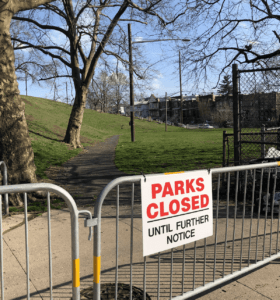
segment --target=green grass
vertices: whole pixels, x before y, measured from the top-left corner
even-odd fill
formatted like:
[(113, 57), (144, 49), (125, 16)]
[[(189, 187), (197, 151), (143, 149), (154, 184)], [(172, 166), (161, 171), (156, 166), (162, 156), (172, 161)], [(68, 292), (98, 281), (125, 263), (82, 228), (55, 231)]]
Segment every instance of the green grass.
[[(67, 127), (69, 118), (71, 112), (72, 106), (62, 103), (40, 98), (25, 96), (21, 96), (25, 101), (25, 111), (30, 135), (32, 142), (32, 146), (35, 156), (36, 174), (42, 178), (47, 178), (45, 173), (46, 169), (53, 165), (59, 166), (71, 158), (79, 154), (83, 149), (71, 149), (68, 144), (62, 143)], [(129, 124), (129, 119), (118, 115), (105, 114), (86, 109), (84, 114), (84, 118), (81, 133), (81, 142), (83, 146), (88, 146), (100, 141), (103, 141), (107, 138), (114, 135), (122, 134), (130, 130)]]
[[(83, 146), (92, 145), (114, 135), (120, 135), (119, 143), (116, 149), (115, 165), (121, 170), (129, 174), (167, 172), (207, 168), (222, 165), (222, 131), (225, 129), (216, 129), (212, 130), (202, 129), (191, 130), (170, 126), (168, 126), (168, 132), (165, 132), (165, 125), (136, 119), (135, 122), (135, 142), (131, 143), (130, 133), (129, 118), (118, 115), (106, 114), (86, 109), (84, 114), (84, 118), (81, 133), (81, 141)], [(45, 99), (33, 97), (22, 96), (26, 104), (26, 116), (35, 157), (35, 162), (37, 169), (36, 174), (42, 178), (47, 178), (45, 171), (52, 165), (61, 165), (72, 157), (78, 155), (83, 149), (71, 149), (68, 144), (61, 143), (64, 137), (72, 107), (66, 104)], [(232, 129), (227, 129), (227, 133), (232, 133)]]
[[(168, 132), (165, 132), (165, 125), (158, 125), (154, 128), (147, 128), (147, 123), (138, 124), (138, 126), (135, 143), (130, 143), (130, 136), (121, 136), (116, 151), (116, 157), (115, 162), (117, 167), (124, 172), (134, 174), (147, 173), (159, 173), (181, 171), (206, 168), (220, 167), (222, 163), (222, 143), (223, 129), (205, 130), (201, 129), (191, 130), (175, 127), (168, 127)], [(226, 131), (230, 133), (231, 129)]]

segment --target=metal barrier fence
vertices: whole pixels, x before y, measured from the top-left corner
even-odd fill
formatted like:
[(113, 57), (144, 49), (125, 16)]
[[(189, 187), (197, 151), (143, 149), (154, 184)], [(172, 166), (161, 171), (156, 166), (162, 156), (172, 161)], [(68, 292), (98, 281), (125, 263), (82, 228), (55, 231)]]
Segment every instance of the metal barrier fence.
[[(3, 179), (3, 183), (1, 184), (6, 185), (8, 184), (7, 172), (7, 168), (6, 165), (4, 161), (0, 161), (0, 163)], [(8, 194), (5, 194), (4, 197), (4, 206), (5, 210), (4, 214), (7, 215), (9, 214), (9, 209)]]
[[(257, 268), (280, 256), (279, 247), (279, 223), (280, 217), (279, 202), (273, 199), (280, 198), (280, 187), (277, 181), (280, 162), (260, 164), (211, 169), (213, 196), (213, 236), (205, 239), (153, 255), (141, 258), (141, 262), (133, 260), (136, 255), (133, 225), (140, 222), (135, 219), (136, 202), (135, 193), (143, 175), (121, 177), (112, 181), (103, 189), (96, 202), (94, 216), (97, 224), (94, 228), (94, 283), (93, 287), (95, 300), (101, 300), (101, 282), (108, 282), (109, 278), (115, 278), (115, 299), (118, 299), (118, 282), (130, 284), (130, 299), (132, 299), (133, 284), (143, 289), (143, 300), (147, 297), (146, 292), (155, 299), (186, 299), (230, 280)], [(112, 251), (110, 257), (103, 257), (102, 261), (106, 262), (110, 260), (114, 266), (101, 272), (101, 214), (102, 206), (106, 197), (116, 186), (116, 212), (114, 216), (116, 222), (115, 263), (113, 262)], [(120, 219), (129, 217), (120, 216), (120, 187), (128, 183), (131, 187), (131, 201), (129, 210), (126, 210), (126, 214), (130, 211), (129, 221), (124, 222), (130, 224), (130, 231), (127, 236), (119, 236), (119, 229)], [(126, 249), (124, 254), (120, 254), (119, 249), (124, 247), (124, 243), (120, 244), (120, 238), (126, 241), (130, 239), (130, 250)], [(129, 254), (129, 263), (120, 265), (119, 261)], [(226, 174), (227, 180), (225, 184), (221, 179), (222, 174)], [(142, 225), (136, 229), (141, 232)], [(240, 176), (245, 180), (240, 182)], [(276, 212), (278, 217), (273, 218)], [(138, 246), (138, 259), (140, 250)], [(147, 177), (156, 175), (145, 175)], [(111, 233), (115, 231), (110, 228)]]
[[(38, 191), (42, 191), (47, 192), (47, 201), (48, 235), (49, 277), (50, 299), (53, 299), (53, 295), (52, 280), (53, 276), (52, 271), (52, 262), (51, 239), (51, 222), (50, 199), (50, 192), (54, 193), (63, 199), (66, 203), (70, 211), (71, 221), (71, 242), (72, 264), (72, 300), (80, 300), (80, 271), (79, 248), (79, 225), (78, 220), (79, 214), (86, 214), (90, 220), (92, 217), (91, 212), (84, 210), (78, 211), (75, 201), (69, 193), (60, 187), (53, 184), (45, 183), (33, 183), (31, 184), (25, 184), (2, 186), (0, 188), (0, 262), (1, 268), (0, 272), (1, 290), (1, 299), (4, 300), (4, 293), (5, 289), (4, 280), (4, 268), (5, 262), (3, 258), (3, 240), (2, 217), (2, 195), (10, 193), (23, 193), (24, 201), (25, 231), (25, 241), (26, 263), (26, 279), (27, 299), (30, 299), (29, 258), (28, 235), (27, 201), (27, 193), (30, 193)], [(90, 234), (91, 232), (92, 228), (90, 228)]]

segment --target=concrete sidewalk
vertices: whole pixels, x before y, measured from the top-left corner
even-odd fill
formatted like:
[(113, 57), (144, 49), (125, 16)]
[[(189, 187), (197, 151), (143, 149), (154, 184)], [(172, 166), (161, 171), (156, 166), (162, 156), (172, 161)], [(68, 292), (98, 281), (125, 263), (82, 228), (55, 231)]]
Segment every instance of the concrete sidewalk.
[[(263, 267), (234, 281), (208, 292), (207, 294), (195, 297), (197, 299), (279, 299), (280, 279), (280, 271), (279, 260), (275, 260)], [(70, 237), (70, 216), (68, 210), (52, 210), (51, 218), (52, 236), (51, 242), (52, 252), (53, 280), (53, 299), (70, 299), (71, 295), (72, 267)], [(25, 239), (25, 230), (23, 225), (11, 230), (7, 231), (12, 225), (12, 219), (6, 218), (3, 220), (4, 232), (4, 273), (5, 299), (26, 299), (26, 276)], [(30, 291), (32, 299), (49, 299), (49, 276), (48, 253), (47, 224), (47, 213), (30, 221), (28, 225), (30, 261)], [(114, 217), (115, 207), (105, 206), (102, 210), (102, 269), (101, 282), (106, 283), (114, 283), (115, 279), (116, 235), (116, 221)], [(129, 283), (130, 277), (130, 219), (127, 215), (130, 207), (120, 206), (119, 238), (119, 282)], [(88, 241), (89, 228), (84, 228), (82, 217), (80, 223), (80, 263), (81, 289), (92, 285), (93, 247), (93, 241)], [(140, 215), (140, 206), (136, 206), (133, 227), (134, 240), (133, 245), (133, 285), (143, 289), (142, 222)], [(153, 255), (147, 259), (147, 270), (146, 275), (147, 291), (153, 300), (157, 298), (158, 255)], [(170, 251), (161, 254), (161, 280), (160, 299), (168, 299), (170, 291)], [(182, 268), (181, 249), (176, 249), (174, 253), (173, 274), (173, 297), (181, 293), (181, 272)], [(186, 252), (185, 289), (192, 288), (193, 256), (193, 247), (186, 245)], [(196, 285), (200, 286), (203, 275), (203, 241), (197, 242)], [(207, 258), (210, 263), (210, 257), (213, 252), (213, 238), (207, 238)], [(218, 242), (224, 240), (224, 220), (219, 220), (221, 230), (218, 235)], [(213, 271), (207, 261), (206, 276), (206, 282), (211, 281)], [(220, 261), (217, 265), (217, 278), (221, 276), (222, 265)], [(218, 249), (217, 254), (220, 259), (223, 255), (223, 244)], [(20, 223), (20, 217), (12, 217), (16, 223)], [(230, 250), (226, 260), (230, 262), (231, 257)], [(227, 264), (226, 273), (230, 271)], [(232, 244), (228, 243), (229, 249)]]

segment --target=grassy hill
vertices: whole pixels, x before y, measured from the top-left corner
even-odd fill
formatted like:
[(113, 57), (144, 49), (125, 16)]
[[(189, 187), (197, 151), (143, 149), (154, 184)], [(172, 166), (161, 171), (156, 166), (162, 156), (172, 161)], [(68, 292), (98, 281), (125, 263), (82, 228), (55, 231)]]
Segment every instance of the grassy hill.
[[(87, 109), (85, 109), (84, 118), (81, 131), (81, 143), (85, 146), (93, 145), (97, 142), (103, 141), (107, 138), (114, 135), (121, 135), (116, 151), (116, 157), (115, 162), (117, 167), (124, 172), (132, 174), (138, 174), (142, 171), (146, 173), (166, 172), (184, 170), (217, 166), (221, 166), (222, 161), (222, 129), (208, 130), (189, 130), (181, 128), (168, 126), (168, 132), (165, 132), (165, 125), (135, 119), (135, 143), (130, 142), (130, 133), (129, 118), (118, 115), (101, 113)], [(64, 103), (56, 102), (46, 99), (26, 96), (22, 96), (26, 105), (26, 116), (35, 157), (35, 162), (37, 169), (37, 174), (42, 178), (46, 178), (45, 170), (52, 165), (60, 165), (80, 153), (83, 149), (72, 149), (69, 145), (62, 143), (64, 137), (72, 107)]]

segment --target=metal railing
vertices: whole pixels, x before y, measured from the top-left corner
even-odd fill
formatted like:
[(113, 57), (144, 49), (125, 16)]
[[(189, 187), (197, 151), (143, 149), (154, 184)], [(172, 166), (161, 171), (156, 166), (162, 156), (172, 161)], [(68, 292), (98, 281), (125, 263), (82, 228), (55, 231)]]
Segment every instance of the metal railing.
[[(0, 161), (0, 164), (3, 178), (2, 183), (4, 185), (8, 185), (7, 169), (6, 165), (4, 161)], [(9, 214), (9, 209), (8, 194), (5, 194), (4, 197), (4, 207), (5, 211), (4, 214), (7, 215)]]
[[(132, 299), (133, 284), (138, 284), (138, 288), (143, 288), (143, 300), (147, 293), (158, 299), (185, 299), (201, 293), (257, 268), (280, 256), (279, 247), (279, 225), (280, 215), (279, 202), (275, 202), (276, 186), (280, 162), (211, 169), (213, 192), (213, 236), (208, 238), (150, 256), (142, 258), (142, 262), (134, 262), (135, 253), (134, 242), (134, 234), (135, 188), (141, 181), (142, 175), (122, 177), (112, 180), (103, 190), (96, 201), (94, 217), (98, 224), (94, 228), (94, 283), (93, 288), (95, 300), (101, 299), (101, 280), (106, 283), (110, 273), (115, 279), (115, 299), (118, 299), (118, 282), (128, 282), (130, 286), (130, 299)], [(116, 237), (115, 262), (112, 268), (101, 271), (101, 213), (102, 206), (108, 194), (116, 187)], [(122, 257), (119, 252), (120, 194), (120, 188), (124, 184), (131, 184), (130, 231), (124, 239), (130, 239), (130, 249), (125, 250), (125, 255), (129, 255), (129, 263), (122, 265), (118, 263)], [(220, 177), (225, 173), (227, 180), (225, 185)], [(274, 205), (278, 206), (277, 218), (274, 219), (274, 214), (277, 210)], [(109, 257), (104, 257), (103, 261), (108, 261)], [(147, 177), (156, 175), (144, 175)]]
[[(0, 262), (1, 268), (0, 272), (1, 290), (1, 299), (4, 300), (4, 293), (5, 289), (4, 280), (4, 270), (5, 262), (3, 258), (3, 239), (2, 216), (2, 195), (10, 193), (23, 193), (24, 203), (25, 236), (26, 268), (26, 291), (27, 299), (30, 299), (30, 286), (29, 263), (28, 229), (27, 204), (27, 193), (30, 193), (38, 191), (43, 191), (47, 193), (47, 208), (48, 230), (48, 244), (49, 266), (49, 279), (50, 299), (53, 299), (53, 287), (52, 280), (53, 276), (52, 269), (51, 233), (51, 221), (50, 198), (50, 192), (54, 193), (65, 201), (70, 211), (71, 223), (71, 242), (72, 266), (72, 300), (80, 300), (80, 271), (79, 248), (79, 225), (78, 220), (79, 214), (86, 214), (90, 220), (92, 217), (91, 212), (85, 210), (79, 211), (74, 200), (70, 194), (60, 187), (53, 184), (45, 183), (32, 183), (30, 184), (24, 184), (14, 185), (0, 186)], [(90, 234), (89, 238), (91, 238), (92, 233), (92, 229), (90, 226)]]

